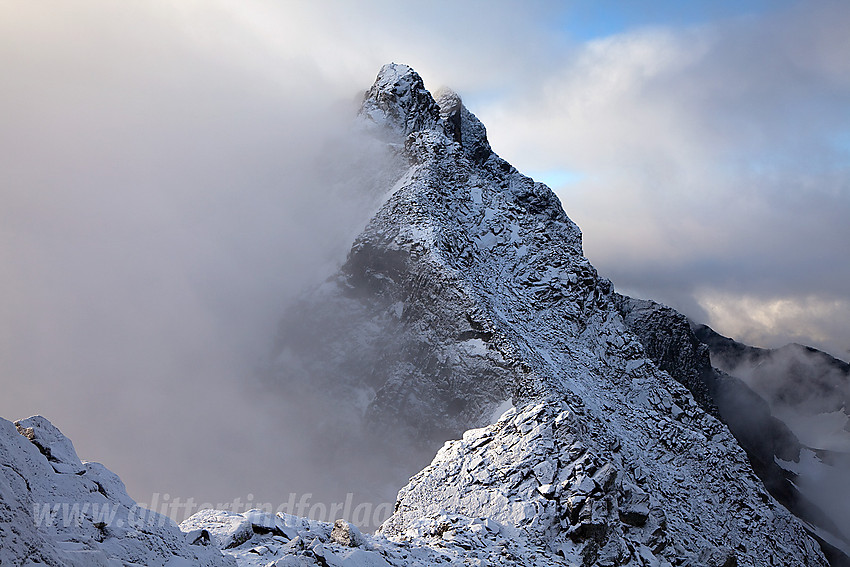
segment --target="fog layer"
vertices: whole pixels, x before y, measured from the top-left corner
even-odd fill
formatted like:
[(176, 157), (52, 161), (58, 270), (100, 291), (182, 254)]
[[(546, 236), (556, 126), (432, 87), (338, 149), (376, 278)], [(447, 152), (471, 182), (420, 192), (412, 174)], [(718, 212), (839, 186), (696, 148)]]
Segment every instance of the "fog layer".
[(98, 3), (45, 9), (17, 6), (20, 12), (0, 23), (4, 85), (0, 92), (3, 117), (0, 132), (0, 366), (3, 378), (0, 414), (12, 420), (43, 413), (75, 441), (81, 458), (102, 460), (122, 477), (135, 499), (149, 504), (155, 493), (216, 504), (252, 494), (256, 502), (284, 503), (291, 492), (303, 492), (310, 473), (303, 461), (310, 425), (286, 420), (282, 400), (267, 399), (254, 380), (270, 353), (282, 307), (299, 291), (331, 274), (366, 219), (377, 195), (370, 176), (386, 167), (387, 155), (351, 130), (361, 85), (341, 90), (295, 62), (270, 69), (245, 67), (226, 50), (210, 50), (186, 27), (162, 19), (162, 8)]

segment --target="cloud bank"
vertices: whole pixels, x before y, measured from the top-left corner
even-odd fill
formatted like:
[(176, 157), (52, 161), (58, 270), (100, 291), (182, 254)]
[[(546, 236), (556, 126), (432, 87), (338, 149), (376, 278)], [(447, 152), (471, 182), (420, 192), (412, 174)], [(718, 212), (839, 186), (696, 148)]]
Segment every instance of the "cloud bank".
[(791, 340), (809, 342), (846, 359), (850, 345), (850, 254), (844, 244), (850, 236), (846, 219), (850, 210), (850, 64), (843, 55), (850, 47), (845, 30), (850, 20), (848, 4), (816, 1), (759, 17), (742, 17), (683, 29), (645, 28), (595, 40), (577, 48), (567, 62), (516, 96), (510, 105), (500, 101), (478, 111), (490, 129), (494, 144), (508, 160), (535, 171), (572, 171), (574, 182), (555, 187), (567, 210), (584, 230), (587, 254), (623, 290), (663, 301), (740, 339), (773, 347)]
[(302, 61), (247, 67), (227, 38), (211, 46), (202, 32), (212, 33), (215, 22), (197, 33), (176, 9), (154, 4), (131, 7), (107, 2), (46, 9), (26, 3), (0, 25), (3, 67), (10, 73), (0, 97), (4, 115), (0, 136), (0, 290), (0, 365), (4, 382), (0, 413), (14, 419), (41, 412), (76, 440), (81, 457), (102, 459), (121, 476), (139, 502), (149, 502), (154, 492), (215, 503), (254, 494), (257, 501), (277, 502), (302, 489), (311, 473), (298, 462), (307, 449), (277, 406), (250, 383), (268, 355), (283, 306), (305, 286), (322, 280), (340, 262), (375, 201), (373, 177), (386, 166), (388, 157), (349, 130), (359, 94), (353, 87), (345, 95)]

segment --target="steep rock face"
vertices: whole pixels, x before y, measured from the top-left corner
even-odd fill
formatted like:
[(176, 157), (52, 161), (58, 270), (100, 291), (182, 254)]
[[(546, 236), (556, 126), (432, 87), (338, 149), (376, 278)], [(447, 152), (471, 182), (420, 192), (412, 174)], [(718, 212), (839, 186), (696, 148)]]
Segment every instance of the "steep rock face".
[[(678, 325), (668, 337), (652, 329), (670, 314), (655, 318), (651, 304), (628, 309), (582, 254), (580, 232), (548, 187), (523, 176), (491, 151), (484, 127), (449, 90), (435, 101), (410, 67), (387, 65), (368, 94), (360, 115), (409, 164), (337, 273), (288, 312), (277, 347), (277, 376), (291, 394), (347, 400), (344, 410), (328, 421), (338, 438), (340, 423), (375, 430), (387, 445), (404, 445), (422, 436), (434, 440), (483, 423), (444, 445), (431, 463), (400, 490), (394, 513), (376, 535), (364, 535), (344, 522), (333, 525), (285, 515), (204, 511), (183, 522), (184, 533), (155, 513), (140, 518), (119, 480), (100, 465), (80, 462), (70, 442), (42, 418), (0, 424), (2, 563), (180, 565), (228, 564), (253, 565), (426, 566), (440, 563), (477, 565), (690, 566), (826, 566), (823, 555), (797, 519), (769, 495), (727, 427), (712, 415), (724, 406), (703, 381), (704, 351)], [(76, 523), (40, 525), (34, 504), (62, 502), (107, 505), (121, 523), (84, 513)], [(493, 410), (513, 403), (496, 423), (490, 423)]]
[[(483, 127), (452, 92), (441, 96), (436, 108), (425, 96), (420, 77), (407, 67), (385, 66), (367, 97), (362, 115), (390, 133), (410, 166), (355, 244), (343, 269), (296, 310), (311, 337), (311, 328), (343, 328), (320, 347), (332, 370), (315, 369), (324, 388), (364, 392), (366, 422), (398, 425), (393, 431), (451, 432), (484, 422), (499, 403), (510, 396), (519, 414), (473, 435), (475, 440), (453, 442), (400, 492), (396, 511), (383, 528), (384, 535), (400, 542), (426, 524), (438, 524), (447, 516), (470, 519), (486, 515), (505, 525), (515, 539), (532, 547), (541, 562), (591, 565), (618, 564), (823, 565), (823, 557), (795, 519), (766, 493), (728, 429), (699, 406), (692, 393), (662, 370), (623, 321), (611, 283), (598, 275), (582, 253), (580, 232), (549, 188), (522, 175), (490, 150)], [(292, 335), (280, 341), (282, 378), (305, 351)], [(711, 413), (711, 397), (701, 390), (697, 372), (689, 382)], [(597, 470), (607, 470), (601, 489), (592, 488)], [(534, 422), (525, 419), (533, 407)], [(349, 360), (358, 371), (346, 370)]]
[[(484, 262), (477, 247), (484, 239), (489, 250), (523, 255), (529, 247), (519, 247), (519, 231), (532, 232), (537, 223), (550, 221), (553, 214), (570, 241), (577, 241), (578, 230), (564, 215), (551, 192), (542, 190), (490, 151), (483, 125), (448, 91), (437, 105), (416, 73), (403, 66), (385, 66), (365, 100), (360, 117), (400, 148), (410, 168), (391, 191), (386, 202), (355, 242), (341, 271), (286, 314), (278, 341), (277, 372), (285, 386), (334, 392), (334, 399), (351, 399), (349, 423), (356, 423), (363, 414), (371, 428), (395, 427), (412, 439), (421, 439), (430, 447), (471, 427), (488, 422), (493, 410), (518, 391), (533, 388), (529, 369), (521, 365), (508, 329), (497, 329), (485, 300), (472, 288), (464, 272), (474, 264)], [(516, 186), (508, 211), (493, 201), (493, 181)], [(503, 233), (502, 222), (512, 219), (512, 232)], [(442, 165), (432, 158), (441, 153), (450, 156)], [(493, 172), (511, 175), (495, 181)], [(517, 214), (535, 208), (539, 215)]]
[(133, 564), (176, 567), (184, 565), (221, 566), (234, 565), (232, 558), (224, 557), (216, 548), (187, 544), (184, 535), (170, 519), (139, 507), (129, 496), (119, 478), (98, 463), (81, 462), (70, 441), (46, 419), (36, 416), (14, 423), (0, 419), (0, 565), (105, 566)]
[(686, 317), (668, 307), (649, 300), (642, 300), (615, 294), (615, 304), (628, 328), (638, 337), (647, 354), (659, 368), (666, 371), (690, 391), (702, 409), (718, 418), (720, 414), (715, 399), (716, 384), (718, 377), (711, 366), (708, 348), (693, 333)]
[[(717, 416), (727, 425), (748, 456), (754, 470), (772, 495), (790, 510), (814, 527), (812, 533), (824, 530), (836, 536), (831, 544), (816, 534), (832, 565), (844, 565), (850, 561), (845, 552), (833, 547), (836, 543), (843, 549), (849, 542), (843, 541), (840, 527), (799, 489), (798, 467), (781, 466), (780, 463), (800, 463), (806, 449), (786, 424), (774, 416), (768, 403), (743, 381), (711, 366), (709, 349), (692, 329), (705, 336), (706, 332), (695, 326), (683, 315), (668, 307), (649, 300), (640, 300), (618, 295), (617, 306), (627, 326), (640, 340), (655, 363), (690, 390), (703, 408)], [(735, 351), (747, 352), (745, 345), (738, 345)]]

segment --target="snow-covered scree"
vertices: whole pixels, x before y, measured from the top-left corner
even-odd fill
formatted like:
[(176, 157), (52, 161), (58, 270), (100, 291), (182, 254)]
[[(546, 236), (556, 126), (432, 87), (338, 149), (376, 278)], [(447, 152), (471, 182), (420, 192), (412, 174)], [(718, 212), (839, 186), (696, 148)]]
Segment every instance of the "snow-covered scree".
[(13, 423), (0, 418), (0, 565), (101, 566), (137, 565), (179, 567), (192, 565), (215, 566), (234, 566), (234, 561), (214, 548), (190, 544), (174, 522), (166, 517), (139, 507), (128, 495), (119, 478), (100, 464), (80, 461), (70, 440), (43, 417), (37, 416)]
[(332, 525), (286, 515), (272, 516), (256, 511), (243, 514), (209, 511), (198, 514), (181, 525), (194, 541), (208, 541), (235, 558), (240, 565), (404, 565), (419, 566), (439, 564), (466, 565), (819, 565), (815, 543), (799, 538), (804, 547), (775, 552), (775, 543), (739, 540), (735, 548), (728, 547), (719, 527), (709, 524), (719, 511), (727, 512), (726, 521), (739, 524), (743, 533), (794, 533), (795, 522), (773, 501), (751, 474), (735, 488), (750, 492), (754, 498), (738, 510), (734, 504), (742, 496), (719, 491), (720, 496), (706, 492), (701, 502), (678, 502), (705, 518), (699, 528), (718, 535), (689, 540), (666, 510), (671, 495), (656, 491), (643, 471), (627, 467), (621, 450), (613, 446), (603, 457), (590, 450), (586, 441), (596, 434), (588, 427), (585, 413), (564, 400), (551, 399), (510, 410), (494, 425), (466, 432), (462, 440), (447, 442), (430, 466), (417, 475), (400, 493), (395, 515), (374, 535), (364, 535), (342, 519)]
[[(342, 269), (286, 314), (276, 359), (277, 385), (293, 397), (328, 398), (335, 415), (315, 411), (339, 448), (334, 457), (367, 453), (379, 464), (423, 438), (428, 443), (453, 437), (399, 493), (394, 512), (375, 535), (363, 534), (346, 522), (323, 523), (281, 514), (202, 511), (182, 523), (183, 539), (168, 525), (160, 531), (122, 532), (88, 544), (105, 553), (126, 541), (168, 550), (171, 555), (201, 562), (222, 553), (240, 565), (392, 565), (753, 566), (825, 566), (827, 561), (798, 520), (770, 496), (727, 427), (701, 407), (690, 391), (663, 370), (623, 319), (611, 283), (598, 275), (581, 251), (581, 233), (548, 187), (525, 177), (491, 151), (484, 127), (451, 90), (432, 98), (413, 69), (395, 64), (385, 66), (364, 99), (360, 120), (409, 164), (351, 250)], [(17, 507), (10, 521), (27, 526), (28, 487), (4, 468)], [(33, 528), (31, 536), (55, 545), (69, 541), (65, 533)], [(89, 473), (57, 472), (35, 448), (52, 474), (84, 479)], [(505, 405), (513, 406), (494, 424), (491, 415)], [(19, 479), (30, 479), (31, 471), (22, 469)], [(162, 538), (173, 547), (143, 538)], [(346, 469), (343, 457), (334, 466)]]

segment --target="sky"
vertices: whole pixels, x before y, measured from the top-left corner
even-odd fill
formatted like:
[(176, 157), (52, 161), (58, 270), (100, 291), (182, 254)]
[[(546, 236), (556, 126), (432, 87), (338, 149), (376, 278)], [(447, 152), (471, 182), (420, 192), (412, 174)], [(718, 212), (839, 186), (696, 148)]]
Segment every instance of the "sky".
[[(268, 355), (278, 318), (289, 298), (333, 271), (375, 199), (369, 184), (386, 156), (351, 139), (346, 124), (382, 64), (392, 61), (412, 65), (432, 91), (450, 85), (487, 127), (492, 148), (520, 170), (550, 185), (583, 232), (585, 254), (619, 291), (667, 303), (723, 334), (759, 346), (776, 347), (793, 340), (850, 358), (850, 247), (850, 4), (842, 1), (457, 2), (208, 0), (50, 3), (38, 0), (0, 0), (0, 266), (0, 415), (10, 420), (44, 413), (74, 440), (82, 457), (103, 461), (124, 479), (132, 496), (145, 503), (155, 491), (222, 500), (256, 492), (256, 498), (276, 498), (281, 477), (300, 487), (294, 468), (264, 433), (278, 426), (270, 401), (242, 381)], [(343, 188), (327, 174), (350, 167), (362, 170)]]

